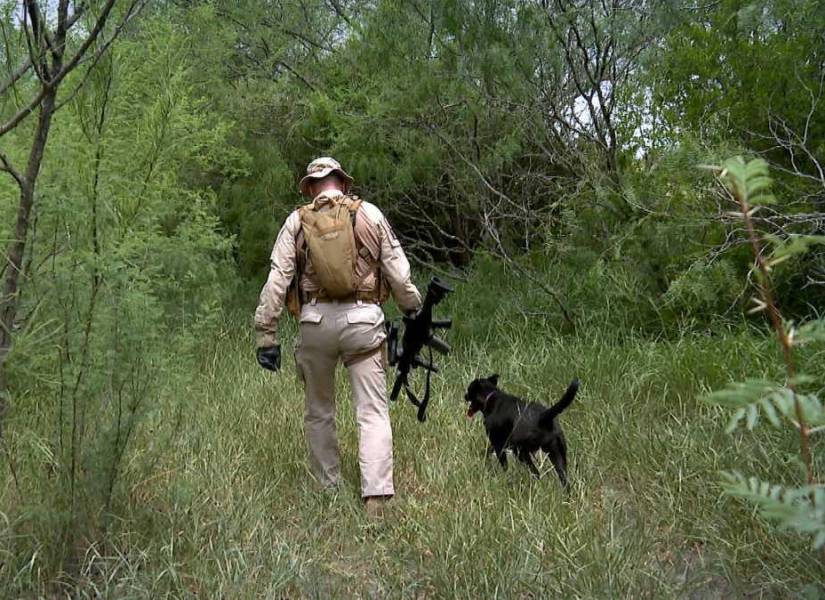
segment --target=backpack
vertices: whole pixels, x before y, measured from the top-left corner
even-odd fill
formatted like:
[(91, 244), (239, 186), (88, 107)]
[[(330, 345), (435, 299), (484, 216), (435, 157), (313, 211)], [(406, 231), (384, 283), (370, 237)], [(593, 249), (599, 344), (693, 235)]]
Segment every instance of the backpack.
[(355, 216), (361, 204), (361, 199), (346, 197), (340, 199), (334, 199), (320, 211), (313, 203), (299, 209), (305, 247), (320, 285), (325, 295), (332, 299), (343, 299), (355, 295), (360, 282), (356, 278), (355, 273), (357, 258), (357, 250), (354, 230)]

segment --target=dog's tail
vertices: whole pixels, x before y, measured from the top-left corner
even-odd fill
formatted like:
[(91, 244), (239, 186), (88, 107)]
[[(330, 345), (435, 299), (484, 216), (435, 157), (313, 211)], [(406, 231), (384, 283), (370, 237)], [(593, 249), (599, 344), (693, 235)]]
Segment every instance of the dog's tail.
[(569, 407), (577, 393), (580, 383), (578, 379), (574, 379), (570, 384), (561, 399), (555, 405), (543, 412), (539, 418), (539, 426), (543, 428), (548, 428), (552, 427), (553, 420), (567, 408)]

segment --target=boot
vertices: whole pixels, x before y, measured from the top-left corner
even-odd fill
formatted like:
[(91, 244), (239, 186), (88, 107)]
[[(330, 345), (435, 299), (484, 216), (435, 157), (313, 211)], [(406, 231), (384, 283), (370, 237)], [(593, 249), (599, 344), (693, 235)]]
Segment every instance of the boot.
[(384, 509), (386, 501), (386, 498), (382, 496), (370, 496), (365, 498), (365, 510), (368, 518), (373, 520), (382, 519), (384, 515)]

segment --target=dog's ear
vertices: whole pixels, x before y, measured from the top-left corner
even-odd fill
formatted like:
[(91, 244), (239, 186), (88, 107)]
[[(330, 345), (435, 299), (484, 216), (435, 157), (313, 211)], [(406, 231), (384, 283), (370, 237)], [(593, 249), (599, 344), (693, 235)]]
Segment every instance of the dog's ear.
[(488, 381), (492, 383), (493, 385), (497, 387), (498, 385), (499, 376), (498, 374), (494, 374), (488, 377)]

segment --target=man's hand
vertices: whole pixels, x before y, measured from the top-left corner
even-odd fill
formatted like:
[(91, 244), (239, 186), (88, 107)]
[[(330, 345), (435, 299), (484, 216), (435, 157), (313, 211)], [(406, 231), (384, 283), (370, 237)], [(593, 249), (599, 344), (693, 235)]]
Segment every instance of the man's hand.
[(279, 370), (281, 365), (281, 356), (280, 345), (275, 345), (273, 346), (258, 348), (256, 352), (256, 357), (260, 366), (274, 372)]

